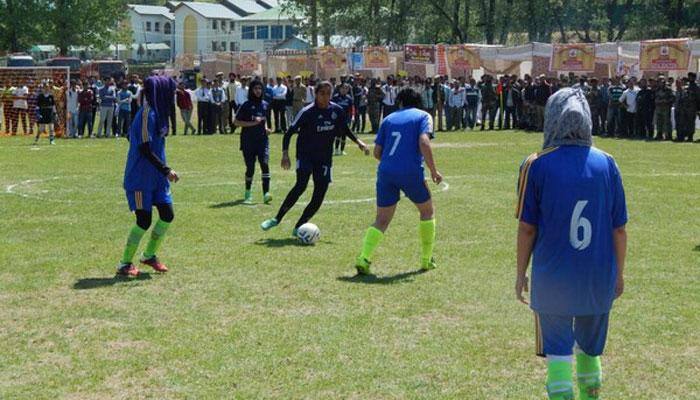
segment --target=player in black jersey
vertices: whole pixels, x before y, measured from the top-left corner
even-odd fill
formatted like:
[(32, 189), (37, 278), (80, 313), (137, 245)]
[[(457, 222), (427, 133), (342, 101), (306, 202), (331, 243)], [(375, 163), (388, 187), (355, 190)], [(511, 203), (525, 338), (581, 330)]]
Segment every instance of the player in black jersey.
[(248, 100), (239, 107), (234, 122), (236, 126), (242, 127), (240, 146), (246, 164), (244, 203), (249, 204), (253, 203), (251, 188), (257, 159), (262, 172), (263, 200), (266, 205), (272, 201), (270, 190), (269, 149), (269, 138), (270, 130), (266, 126), (266, 116), (270, 106), (263, 98), (263, 82), (255, 80), (249, 85)]
[(314, 189), (310, 203), (306, 206), (293, 231), (295, 237), (299, 227), (310, 220), (320, 207), (322, 203), (331, 180), (331, 175), (334, 139), (339, 136), (345, 135), (358, 145), (365, 155), (369, 155), (369, 148), (351, 132), (347, 123), (347, 116), (342, 107), (330, 102), (332, 87), (329, 82), (325, 81), (318, 84), (315, 91), (316, 95), (315, 102), (303, 108), (296, 116), (294, 121), (285, 134), (283, 141), (283, 155), (281, 163), (283, 169), (288, 170), (291, 166), (288, 150), (292, 134), (298, 133), (296, 159), (296, 184), (289, 192), (276, 217), (268, 219), (261, 224), (262, 230), (268, 230), (278, 225), (308, 186), (309, 178), (313, 176)]
[(55, 144), (54, 137), (54, 120), (56, 113), (56, 103), (49, 84), (48, 82), (44, 82), (41, 87), (41, 91), (37, 96), (37, 106), (38, 116), (37, 120), (38, 124), (38, 129), (34, 144), (37, 144), (42, 133), (45, 133), (48, 127), (50, 144)]
[[(339, 90), (334, 94), (331, 100), (334, 103), (342, 107), (346, 114), (347, 118), (346, 122), (349, 124), (351, 112), (354, 102), (352, 97), (349, 93), (350, 86), (345, 83), (339, 86)], [(345, 155), (345, 145), (346, 139), (344, 134), (335, 138), (334, 155)]]

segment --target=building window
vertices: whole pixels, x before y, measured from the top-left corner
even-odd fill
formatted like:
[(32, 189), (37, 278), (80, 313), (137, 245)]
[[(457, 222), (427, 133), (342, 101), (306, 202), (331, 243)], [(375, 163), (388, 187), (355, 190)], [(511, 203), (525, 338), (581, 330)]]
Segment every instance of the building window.
[(235, 29), (235, 22), (233, 21), (229, 21), (229, 29), (232, 33)]
[(233, 52), (238, 51), (238, 47), (236, 42), (230, 42), (230, 45), (229, 50)]
[(212, 20), (212, 29), (214, 30), (218, 29), (218, 25), (217, 20)]
[(269, 37), (269, 27), (265, 25), (266, 26), (257, 26), (257, 31), (256, 38), (259, 40), (268, 39)]
[(160, 24), (159, 22), (155, 22), (154, 27), (154, 31), (156, 32), (160, 32)]
[(151, 30), (151, 23), (152, 22), (148, 21), (146, 23), (146, 31), (150, 32)]
[(170, 35), (171, 33), (171, 24), (169, 23), (165, 23), (163, 29), (163, 33), (167, 35)]
[(284, 27), (282, 26), (271, 26), (271, 39), (282, 39), (283, 37), (283, 33)]
[(255, 39), (255, 27), (253, 26), (242, 26), (242, 39)]
[(223, 41), (221, 43), (221, 51), (226, 51), (226, 43), (227, 42)]
[(285, 39), (287, 39), (293, 37), (297, 33), (295, 28), (291, 25), (286, 25), (285, 28)]
[(216, 41), (212, 41), (212, 51), (217, 51), (217, 43)]

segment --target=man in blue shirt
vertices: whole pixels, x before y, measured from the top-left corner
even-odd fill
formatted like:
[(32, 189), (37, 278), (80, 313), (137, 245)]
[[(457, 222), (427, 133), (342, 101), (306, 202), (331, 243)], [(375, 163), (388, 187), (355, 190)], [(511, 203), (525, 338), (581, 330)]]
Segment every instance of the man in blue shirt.
[(421, 244), (421, 270), (435, 269), (436, 264), (432, 256), (435, 238), (435, 226), (434, 211), (430, 192), (425, 182), (423, 160), (427, 164), (432, 180), (438, 185), (443, 178), (436, 168), (430, 144), (430, 136), (433, 131), (432, 117), (424, 111), (420, 110), (422, 103), (420, 95), (409, 87), (398, 92), (397, 100), (400, 110), (392, 113), (382, 121), (375, 142), (374, 155), (379, 161), (376, 186), (377, 200), (376, 222), (365, 232), (362, 253), (357, 257), (356, 268), (359, 275), (369, 275), (371, 262), (374, 251), (381, 241), (392, 219), (402, 191), (419, 209), (420, 219), (419, 229)]
[(527, 305), (523, 295), (528, 286), (526, 271), (532, 254), (531, 308), (535, 311), (537, 355), (546, 356), (548, 367), (547, 389), (550, 399), (573, 399), (572, 361), (575, 347), (578, 383), (581, 399), (598, 399), (601, 383), (600, 359), (606, 340), (609, 313), (614, 299), (622, 294), (624, 287), (623, 273), (626, 250), (625, 225), (627, 221), (626, 203), (620, 173), (613, 157), (592, 146), (591, 132), (592, 126), (591, 113), (584, 94), (580, 89), (565, 88), (555, 93), (547, 103), (544, 128), (544, 150), (527, 158), (520, 170), (518, 205), (516, 215), (520, 222), (518, 227), (516, 297)]
[(179, 178), (176, 172), (166, 165), (165, 140), (169, 127), (169, 115), (174, 97), (176, 85), (172, 79), (162, 76), (151, 76), (145, 80), (141, 102), (143, 106), (137, 113), (129, 131), (129, 149), (123, 183), (130, 210), (136, 214), (136, 224), (131, 229), (117, 273), (124, 276), (138, 276), (139, 270), (131, 263), (142, 237), (151, 225), (152, 206), (158, 209), (159, 219), (154, 228), (140, 263), (148, 265), (158, 272), (168, 272), (167, 267), (159, 261), (156, 255), (170, 224), (174, 218), (170, 188), (170, 182), (177, 182)]
[(278, 225), (287, 213), (295, 204), (308, 185), (309, 179), (313, 176), (314, 188), (311, 200), (296, 224), (292, 232), (293, 236), (297, 236), (298, 228), (313, 217), (322, 204), (327, 190), (332, 178), (332, 158), (333, 146), (335, 138), (341, 135), (345, 135), (358, 145), (360, 149), (368, 155), (369, 150), (363, 141), (355, 137), (351, 131), (347, 122), (347, 116), (341, 107), (331, 102), (332, 86), (330, 82), (325, 81), (317, 84), (315, 102), (303, 108), (297, 115), (283, 138), (283, 154), (281, 164), (282, 168), (286, 170), (290, 169), (291, 163), (289, 158), (288, 151), (292, 135), (298, 132), (296, 147), (296, 185), (291, 189), (280, 208), (276, 217), (265, 220), (261, 225), (261, 229), (268, 230)]
[(119, 135), (126, 136), (128, 132), (131, 122), (131, 111), (133, 94), (128, 89), (126, 82), (121, 82), (121, 90), (117, 93), (118, 107), (118, 119), (117, 130), (114, 135), (118, 137)]
[(252, 204), (253, 200), (251, 189), (255, 170), (256, 158), (260, 165), (262, 173), (263, 200), (266, 205), (273, 200), (270, 192), (269, 147), (269, 135), (271, 130), (265, 126), (267, 112), (271, 106), (263, 98), (263, 83), (257, 79), (250, 83), (247, 101), (239, 106), (234, 122), (236, 126), (242, 126), (240, 146), (246, 166), (244, 204)]

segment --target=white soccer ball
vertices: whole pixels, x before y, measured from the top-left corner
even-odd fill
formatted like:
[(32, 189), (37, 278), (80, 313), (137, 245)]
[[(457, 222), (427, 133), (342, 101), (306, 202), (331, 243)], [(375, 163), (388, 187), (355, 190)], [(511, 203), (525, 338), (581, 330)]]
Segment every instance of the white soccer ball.
[(306, 223), (298, 228), (297, 235), (299, 239), (302, 243), (307, 245), (311, 245), (315, 243), (319, 240), (320, 236), (320, 230), (315, 224), (311, 223)]

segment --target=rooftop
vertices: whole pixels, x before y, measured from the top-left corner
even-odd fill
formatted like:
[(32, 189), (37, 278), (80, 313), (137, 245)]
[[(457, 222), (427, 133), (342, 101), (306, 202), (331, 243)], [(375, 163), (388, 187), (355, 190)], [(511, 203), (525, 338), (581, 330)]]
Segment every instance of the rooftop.
[(174, 15), (170, 11), (168, 7), (162, 6), (141, 5), (129, 4), (128, 7), (138, 14), (143, 15), (159, 15), (172, 20), (174, 19)]
[(183, 1), (178, 4), (172, 12), (176, 12), (184, 7), (188, 7), (205, 18), (212, 19), (241, 19), (241, 16), (228, 8), (221, 4), (197, 2), (185, 2)]

